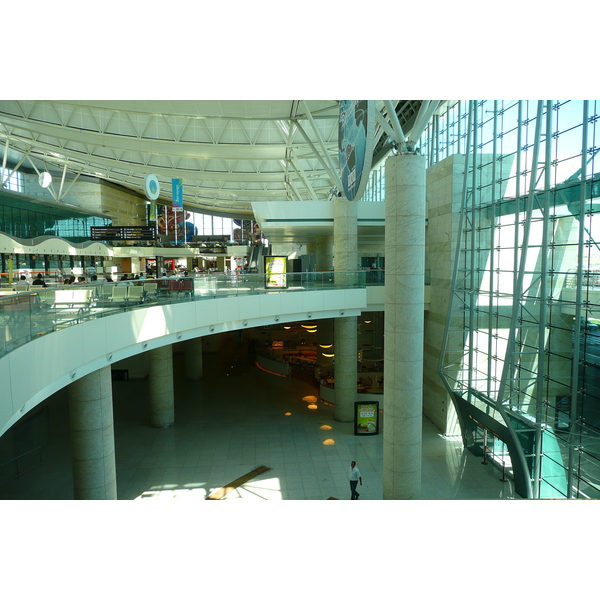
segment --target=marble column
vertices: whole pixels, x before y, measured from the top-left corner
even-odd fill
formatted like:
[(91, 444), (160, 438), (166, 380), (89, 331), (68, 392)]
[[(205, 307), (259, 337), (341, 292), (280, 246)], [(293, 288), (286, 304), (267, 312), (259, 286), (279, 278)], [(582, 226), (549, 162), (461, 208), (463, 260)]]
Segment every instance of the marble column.
[(357, 203), (348, 201), (345, 197), (336, 197), (333, 201), (334, 228), (333, 247), (334, 252), (333, 259), (334, 271), (349, 271), (353, 272), (357, 270), (358, 253), (357, 230)]
[(316, 271), (329, 271), (333, 270), (333, 255), (334, 251), (333, 236), (317, 236), (316, 238), (314, 251), (315, 255), (315, 267)]
[[(356, 401), (357, 363), (357, 317), (336, 317), (334, 323), (334, 354), (335, 400), (334, 419), (343, 422), (353, 421), (354, 402)], [(350, 202), (344, 197), (340, 197), (333, 200), (334, 226), (334, 273), (336, 284), (344, 285), (349, 283), (349, 279), (354, 277), (348, 272), (355, 272), (357, 268), (357, 208), (356, 203)]]
[(174, 423), (174, 391), (172, 345), (166, 345), (149, 351), (149, 379), (150, 411), (150, 425), (157, 428), (164, 428), (168, 427)]
[(117, 500), (117, 495), (111, 372), (110, 366), (106, 366), (70, 384), (68, 392), (72, 447), (74, 494), (75, 500)]
[(334, 360), (335, 394), (335, 400), (334, 419), (341, 422), (351, 422), (354, 418), (354, 403), (357, 397), (357, 317), (338, 317), (334, 322), (335, 356)]
[(185, 348), (185, 355), (186, 377), (189, 379), (200, 379), (203, 374), (203, 347), (202, 336), (186, 341)]
[(384, 390), (385, 424), (383, 432), (383, 499), (419, 499), (421, 492), (423, 362), (425, 233), (426, 206), (425, 201), (425, 184), (426, 170), (424, 157), (410, 154), (390, 157), (386, 162), (386, 211), (385, 244), (386, 266), (385, 295), (385, 340), (384, 357), (385, 379)]

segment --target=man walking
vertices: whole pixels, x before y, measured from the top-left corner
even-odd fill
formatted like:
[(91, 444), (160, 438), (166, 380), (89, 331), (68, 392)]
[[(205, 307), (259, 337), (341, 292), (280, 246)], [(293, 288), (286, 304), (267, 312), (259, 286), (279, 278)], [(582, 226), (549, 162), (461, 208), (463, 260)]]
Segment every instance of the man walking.
[(360, 480), (360, 485), (362, 485), (362, 478), (360, 472), (356, 466), (356, 462), (352, 460), (350, 467), (349, 480), (350, 478), (351, 500), (356, 500), (359, 498), (359, 494), (356, 490), (357, 485)]

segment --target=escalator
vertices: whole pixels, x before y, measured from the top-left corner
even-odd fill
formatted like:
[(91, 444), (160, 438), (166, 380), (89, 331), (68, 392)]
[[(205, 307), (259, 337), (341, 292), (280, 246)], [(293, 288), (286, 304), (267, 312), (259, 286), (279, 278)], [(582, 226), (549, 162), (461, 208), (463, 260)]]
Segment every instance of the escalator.
[(263, 257), (271, 255), (271, 246), (266, 246), (261, 243), (253, 246), (252, 245), (252, 249), (248, 264), (248, 273), (260, 273), (264, 272), (264, 264)]

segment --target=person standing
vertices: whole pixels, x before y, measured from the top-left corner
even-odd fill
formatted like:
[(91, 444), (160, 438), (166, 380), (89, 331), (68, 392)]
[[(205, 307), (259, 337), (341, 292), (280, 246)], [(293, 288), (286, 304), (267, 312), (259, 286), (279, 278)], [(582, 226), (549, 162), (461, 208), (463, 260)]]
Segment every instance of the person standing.
[(359, 470), (356, 466), (356, 461), (351, 461), (349, 476), (350, 482), (351, 496), (351, 500), (357, 500), (360, 494), (356, 490), (357, 485), (360, 480), (360, 485), (362, 485), (362, 479), (361, 474)]

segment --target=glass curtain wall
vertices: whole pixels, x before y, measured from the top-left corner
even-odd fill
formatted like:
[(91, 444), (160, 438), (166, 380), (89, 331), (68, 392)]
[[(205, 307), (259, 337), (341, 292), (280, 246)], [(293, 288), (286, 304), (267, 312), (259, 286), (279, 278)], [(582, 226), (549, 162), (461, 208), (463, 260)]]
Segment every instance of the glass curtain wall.
[(71, 216), (61, 216), (40, 210), (31, 210), (26, 208), (3, 205), (0, 200), (0, 231), (20, 239), (31, 239), (45, 235), (59, 236), (72, 242), (81, 242), (89, 240), (91, 226), (106, 226), (112, 224), (109, 219), (90, 216), (75, 217)]
[(428, 166), (453, 154), (465, 154), (466, 164), (455, 254), (452, 297), (439, 369), (459, 411), (466, 445), (483, 453), (491, 453), (516, 477), (521, 477), (521, 495), (536, 498), (600, 498), (600, 159), (598, 101), (503, 101), (458, 101), (432, 120), (420, 141), (421, 153), (427, 157)]

